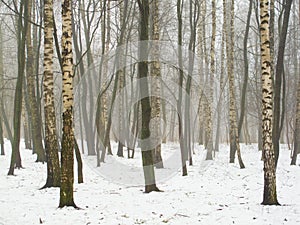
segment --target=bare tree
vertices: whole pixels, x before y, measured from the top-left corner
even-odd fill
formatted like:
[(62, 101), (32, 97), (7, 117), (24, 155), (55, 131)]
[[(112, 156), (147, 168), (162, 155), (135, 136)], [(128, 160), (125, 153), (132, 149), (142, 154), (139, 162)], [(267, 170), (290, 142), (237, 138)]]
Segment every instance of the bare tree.
[(141, 96), (146, 96), (141, 100), (142, 116), (142, 120), (141, 137), (142, 143), (141, 147), (142, 155), (143, 166), (145, 181), (145, 192), (149, 193), (153, 191), (159, 191), (156, 185), (155, 175), (153, 161), (153, 149), (149, 149), (149, 143), (145, 140), (150, 137), (150, 131), (149, 127), (151, 118), (151, 109), (149, 93), (148, 84), (145, 80), (148, 76), (148, 66), (147, 62), (143, 61), (148, 58), (148, 45), (147, 41), (149, 40), (149, 9), (150, 7), (149, 0), (138, 0), (140, 15), (140, 34), (139, 38), (140, 42), (139, 51), (139, 55), (143, 60), (139, 60), (138, 67), (138, 77), (140, 80), (139, 84), (140, 92)]
[(18, 71), (17, 82), (15, 91), (14, 104), (14, 110), (13, 127), (14, 133), (12, 145), (12, 150), (10, 166), (8, 173), (8, 175), (14, 175), (14, 170), (15, 166), (18, 168), (22, 168), (20, 152), (19, 146), (20, 148), (20, 129), (21, 123), (22, 101), (22, 95), (24, 75), (25, 63), (25, 50), (26, 38), (28, 19), (28, 1), (21, 1), (19, 6), (19, 10), (17, 32), (18, 57)]
[(262, 77), (261, 75), (262, 83), (262, 116), (263, 138), (263, 148), (264, 170), (264, 191), (263, 200), (262, 204), (267, 205), (278, 205), (276, 187), (276, 179), (275, 158), (272, 140), (273, 114), (273, 84), (271, 74), (271, 66), (270, 45), (269, 22), (269, 0), (260, 0), (260, 26), (261, 48), (261, 69)]
[(277, 165), (279, 154), (280, 145), (279, 147), (280, 135), (282, 130), (284, 118), (284, 112), (281, 112), (281, 110), (284, 106), (281, 101), (282, 96), (281, 95), (282, 87), (284, 80), (283, 76), (284, 74), (284, 57), (286, 41), (288, 27), (291, 7), (293, 0), (286, 0), (284, 7), (284, 16), (282, 24), (282, 30), (281, 28), (279, 43), (277, 59), (275, 74), (274, 98), (274, 116), (273, 137), (272, 135), (275, 155), (275, 164)]
[[(160, 79), (161, 75), (161, 67), (159, 61), (153, 61), (151, 65), (150, 71), (153, 78), (154, 84), (152, 88), (153, 90), (153, 95), (151, 98), (151, 103), (152, 113), (151, 117), (156, 118), (157, 123), (153, 124), (154, 137), (155, 137), (157, 145), (154, 151), (154, 163), (157, 168), (163, 168), (163, 163), (161, 153), (161, 143), (159, 143), (161, 138), (160, 130), (161, 130), (160, 120), (161, 116), (161, 104), (163, 100), (160, 99), (161, 89)], [(159, 8), (160, 5), (158, 0), (154, 0), (151, 5), (152, 19), (152, 40), (156, 41), (160, 41), (160, 36), (159, 31), (160, 33), (159, 13), (160, 9)], [(153, 51), (154, 58), (158, 58), (159, 52), (159, 44), (154, 42)]]
[(62, 4), (62, 56), (63, 74), (62, 78), (63, 82), (63, 88), (62, 92), (63, 98), (63, 134), (62, 139), (61, 162), (61, 179), (60, 196), (60, 200), (59, 207), (71, 206), (76, 207), (73, 197), (74, 169), (74, 143), (73, 112), (73, 78), (74, 74), (73, 67), (72, 39), (72, 0), (64, 0)]
[[(28, 107), (31, 121), (30, 122), (31, 133), (33, 145), (33, 149), (37, 156), (37, 162), (45, 162), (46, 160), (44, 149), (42, 141), (41, 122), (42, 121), (37, 102), (36, 94), (36, 90), (35, 83), (36, 85), (35, 77), (36, 77), (34, 72), (35, 68), (34, 57), (34, 52), (32, 38), (32, 27), (31, 23), (28, 23), (27, 31), (26, 36), (26, 46), (27, 58), (26, 67), (27, 89)], [(28, 0), (28, 19), (32, 21), (32, 13), (33, 7), (32, 0)]]
[[(231, 0), (230, 7), (230, 16), (228, 21), (230, 22), (229, 30), (226, 29), (226, 44), (227, 66), (227, 71), (229, 83), (229, 110), (230, 132), (230, 163), (234, 163), (235, 155), (237, 153), (239, 163), (241, 168), (245, 168), (241, 156), (238, 129), (237, 125), (236, 98), (234, 80), (235, 80), (234, 75), (234, 19), (234, 2), (235, 1)], [(226, 9), (225, 8), (224, 12), (227, 16)]]
[(212, 35), (211, 42), (210, 57), (211, 55), (210, 62), (210, 80), (208, 102), (208, 109), (209, 113), (208, 118), (208, 140), (207, 151), (206, 160), (212, 160), (213, 144), (213, 136), (212, 119), (213, 115), (212, 115), (213, 95), (213, 81), (215, 74), (215, 49), (216, 29), (216, 4), (215, 0), (212, 0)]
[(56, 120), (54, 100), (54, 94), (53, 89), (54, 89), (53, 66), (54, 49), (53, 40), (53, 0), (45, 0), (44, 3), (44, 77), (43, 81), (44, 93), (44, 102), (45, 124), (45, 147), (47, 159), (47, 179), (46, 183), (44, 187), (58, 187), (60, 184), (60, 170), (58, 154), (59, 146), (57, 138), (56, 129)]
[(177, 105), (178, 120), (179, 124), (178, 128), (179, 130), (178, 135), (179, 133), (179, 139), (181, 154), (182, 171), (182, 175), (185, 176), (187, 175), (186, 156), (186, 151), (187, 151), (184, 140), (183, 139), (183, 122), (181, 106), (182, 106), (182, 91), (184, 74), (183, 73), (183, 69), (182, 48), (181, 50), (182, 42), (182, 25), (183, 1), (181, 0), (177, 0), (177, 10), (178, 30), (178, 45), (179, 47), (178, 52), (178, 56), (179, 76), (179, 93)]

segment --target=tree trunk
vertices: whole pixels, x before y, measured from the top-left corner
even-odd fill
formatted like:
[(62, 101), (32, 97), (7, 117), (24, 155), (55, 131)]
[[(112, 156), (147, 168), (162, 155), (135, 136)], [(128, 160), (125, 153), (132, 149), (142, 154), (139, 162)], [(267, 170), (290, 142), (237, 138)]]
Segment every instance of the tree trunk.
[[(107, 9), (106, 17), (107, 15), (106, 24), (106, 30), (105, 49), (103, 50), (105, 50), (104, 54), (106, 54), (109, 52), (111, 39), (111, 15), (110, 2), (112, 1), (107, 1), (107, 6), (106, 11)], [(106, 93), (104, 93), (102, 98), (103, 108), (103, 115), (105, 127), (105, 129), (107, 129), (108, 117), (108, 97)], [(103, 75), (103, 80), (106, 80), (108, 76), (108, 60), (109, 60), (107, 56), (105, 56), (103, 70), (104, 70)], [(108, 155), (112, 155), (111, 145), (110, 140), (107, 144), (108, 151)]]
[(64, 0), (62, 4), (62, 45), (63, 83), (63, 88), (62, 92), (63, 98), (63, 126), (61, 158), (61, 179), (60, 196), (60, 200), (59, 207), (71, 206), (76, 207), (73, 197), (73, 193), (74, 173), (73, 169), (74, 165), (74, 143), (73, 114), (73, 65), (72, 42), (72, 0)]
[[(31, 130), (33, 145), (34, 152), (37, 154), (37, 158), (36, 162), (45, 162), (46, 160), (44, 149), (42, 141), (41, 128), (41, 115), (40, 115), (35, 92), (36, 92), (35, 82), (34, 63), (34, 53), (33, 49), (32, 40), (31, 23), (28, 23), (27, 34), (26, 38), (27, 56), (26, 68), (27, 88), (28, 105), (31, 121), (31, 127), (30, 125)], [(28, 19), (32, 21), (32, 0), (28, 0)]]
[[(124, 144), (125, 139), (124, 114), (126, 114), (125, 109), (124, 100), (124, 94), (122, 94), (123, 89), (125, 84), (125, 68), (120, 68), (118, 67), (117, 75), (117, 79), (119, 79), (118, 86), (118, 91), (117, 91), (119, 96), (118, 101), (119, 99), (118, 105), (115, 107), (118, 107), (119, 116), (118, 121), (118, 136), (119, 134), (118, 147), (117, 156), (120, 157), (124, 157), (123, 149), (125, 142)], [(124, 2), (120, 0), (119, 0), (120, 2), (119, 6), (120, 18), (120, 27), (124, 30), (120, 32), (124, 33), (121, 37), (125, 37), (126, 29), (126, 25), (125, 23), (127, 15), (127, 11), (128, 1)], [(125, 56), (123, 47), (125, 38), (122, 38), (119, 43), (120, 48), (119, 46), (118, 62), (121, 64), (126, 65), (125, 60)]]
[(193, 165), (192, 154), (191, 144), (192, 140), (191, 120), (190, 117), (191, 116), (190, 109), (191, 94), (192, 80), (192, 76), (194, 68), (196, 42), (197, 26), (196, 26), (199, 18), (200, 10), (199, 6), (200, 6), (198, 1), (194, 2), (194, 3), (190, 0), (189, 5), (190, 11), (189, 9), (190, 30), (191, 34), (190, 35), (189, 45), (188, 50), (189, 48), (188, 63), (188, 71), (185, 92), (186, 90), (185, 101), (185, 112), (184, 116), (185, 116), (184, 130), (184, 134), (185, 146), (186, 146), (188, 155), (187, 160), (189, 160), (189, 165)]
[(141, 144), (142, 158), (144, 175), (145, 179), (145, 192), (149, 193), (153, 191), (159, 191), (156, 185), (155, 175), (153, 161), (153, 149), (149, 148), (149, 143), (145, 140), (150, 137), (150, 126), (149, 128), (151, 117), (151, 108), (149, 94), (148, 84), (147, 80), (148, 74), (148, 64), (144, 60), (148, 59), (148, 45), (147, 40), (149, 40), (149, 0), (138, 0), (139, 5), (140, 17), (140, 34), (139, 38), (140, 42), (139, 51), (139, 55), (140, 59), (138, 65), (138, 75), (139, 81), (140, 95), (145, 97), (141, 99), (142, 115)]
[[(120, 66), (122, 62), (119, 60), (123, 60), (124, 56), (123, 47), (126, 29), (128, 25), (124, 22), (126, 21), (128, 12), (127, 13), (128, 7), (128, 1), (124, 1), (124, 7), (120, 31), (120, 35), (118, 39), (117, 50), (115, 60), (116, 58), (116, 68), (119, 68), (118, 69), (116, 73), (116, 77), (114, 82), (113, 93), (112, 93), (110, 109), (108, 112), (108, 119), (105, 133), (104, 142), (104, 148), (101, 154), (101, 158), (100, 161), (103, 162), (105, 157), (107, 146), (109, 149), (110, 145), (109, 143), (110, 141), (110, 134), (112, 122), (112, 114), (113, 108), (117, 94), (118, 91), (123, 84), (119, 84), (120, 80), (124, 80), (124, 71), (122, 71), (122, 67), (120, 70)], [(119, 144), (118, 149), (120, 157), (123, 154), (123, 145), (120, 141)], [(125, 135), (121, 133), (120, 133), (119, 135)], [(121, 154), (120, 150), (122, 150), (122, 154)]]
[(25, 149), (32, 149), (32, 145), (31, 132), (31, 126), (29, 116), (30, 118), (30, 113), (28, 113), (28, 99), (26, 102), (27, 97), (25, 89), (26, 89), (26, 85), (24, 81), (23, 86), (23, 92), (22, 109), (22, 113), (21, 117), (23, 122), (23, 129), (24, 135)]
[(205, 30), (206, 22), (205, 23), (206, 15), (206, 0), (201, 3), (200, 9), (201, 13), (201, 20), (198, 24), (198, 56), (199, 62), (198, 60), (198, 65), (199, 71), (198, 69), (199, 77), (200, 89), (199, 93), (200, 97), (199, 101), (198, 110), (199, 131), (198, 138), (199, 145), (203, 145), (204, 144), (205, 122), (205, 105), (206, 100), (204, 97), (204, 84), (204, 77), (206, 70), (203, 69), (207, 67), (206, 61), (205, 66), (204, 65), (204, 57), (206, 59), (206, 52), (204, 52), (206, 44)]
[(297, 100), (296, 107), (297, 105), (296, 112), (296, 119), (294, 135), (294, 145), (293, 152), (292, 156), (291, 165), (296, 165), (297, 157), (297, 156), (300, 152), (300, 79), (298, 78), (297, 96)]
[(271, 60), (270, 51), (269, 18), (269, 0), (260, 0), (260, 26), (261, 48), (261, 52), (262, 94), (262, 106), (263, 140), (263, 148), (264, 170), (264, 184), (263, 205), (278, 205), (276, 189), (276, 179), (275, 158), (272, 140), (273, 113), (273, 86), (271, 74)]
[(87, 78), (84, 83), (84, 87), (83, 102), (82, 100), (83, 105), (82, 109), (83, 109), (82, 115), (83, 115), (85, 129), (86, 131), (86, 139), (88, 151), (88, 155), (92, 156), (96, 155), (95, 146), (95, 133), (93, 129), (94, 125), (92, 120), (94, 111), (94, 105), (89, 103), (89, 108), (85, 102), (93, 102), (93, 87), (94, 85), (92, 81), (92, 74), (95, 74), (94, 67), (92, 66), (94, 61), (91, 50), (91, 36), (90, 38), (91, 23), (94, 17), (89, 15), (96, 12), (88, 11), (85, 7), (84, 2), (80, 2), (80, 6), (81, 10), (80, 11), (83, 24), (83, 28), (85, 40), (85, 44), (87, 48), (86, 51), (87, 65), (87, 69), (85, 74)]
[[(220, 84), (219, 86), (220, 90), (218, 103), (217, 110), (217, 124), (216, 135), (215, 146), (214, 150), (217, 151), (219, 151), (220, 134), (221, 118), (222, 114), (221, 116), (222, 111), (224, 96), (225, 85), (224, 80), (225, 68), (224, 64), (225, 60), (225, 38), (226, 40), (225, 33), (226, 25), (227, 24), (223, 23), (222, 28), (222, 34), (221, 53), (221, 65)], [(223, 19), (225, 22), (225, 14), (223, 14)]]
[(215, 74), (215, 49), (216, 29), (216, 4), (215, 0), (212, 0), (212, 37), (211, 42), (210, 57), (211, 55), (210, 62), (210, 80), (208, 102), (208, 109), (209, 113), (208, 118), (208, 142), (206, 160), (211, 160), (213, 159), (212, 155), (213, 149), (213, 136), (212, 119), (213, 115), (212, 112), (213, 98), (214, 100), (213, 93), (213, 82)]
[(56, 120), (54, 100), (54, 94), (53, 89), (54, 89), (53, 66), (54, 47), (53, 42), (53, 0), (45, 0), (44, 11), (44, 77), (43, 81), (44, 93), (44, 103), (45, 125), (45, 147), (47, 159), (47, 178), (46, 183), (44, 187), (60, 187), (60, 169), (58, 153), (59, 149), (59, 146), (57, 138), (56, 125)]
[[(161, 69), (159, 61), (155, 61), (151, 63), (150, 73), (153, 79), (152, 80), (153, 88), (152, 86), (151, 109), (152, 107), (151, 114), (152, 112), (151, 118), (157, 121), (153, 124), (153, 128), (155, 142), (156, 146), (154, 152), (154, 163), (156, 168), (163, 168), (163, 163), (161, 153), (161, 127), (160, 123), (161, 115), (161, 86), (160, 82), (161, 76)], [(159, 34), (160, 30), (159, 17), (159, 0), (153, 0), (151, 6), (152, 4), (152, 26), (153, 26), (151, 35), (154, 42), (154, 45), (152, 50), (152, 54), (155, 60), (159, 58), (159, 44), (155, 42), (160, 40), (160, 36)]]
[[(22, 167), (21, 163), (20, 148), (19, 150), (20, 140), (21, 117), (22, 105), (22, 95), (24, 75), (25, 63), (25, 48), (26, 38), (28, 19), (28, 1), (20, 2), (18, 21), (17, 36), (18, 40), (18, 74), (14, 100), (14, 106), (13, 127), (14, 133), (12, 145), (12, 150), (10, 166), (8, 173), (8, 175), (14, 175), (14, 171), (15, 165), (18, 169)], [(24, 23), (22, 26), (23, 17), (24, 15)]]
[(78, 144), (76, 139), (74, 139), (75, 157), (76, 155), (77, 164), (78, 180), (78, 184), (83, 183), (83, 175), (82, 166), (83, 168), (82, 160)]
[(178, 47), (179, 45), (178, 54), (179, 75), (179, 93), (177, 105), (178, 122), (179, 132), (178, 131), (179, 137), (180, 148), (181, 154), (182, 172), (182, 176), (186, 176), (187, 174), (187, 169), (185, 156), (187, 151), (184, 140), (183, 139), (183, 132), (182, 130), (183, 126), (182, 119), (183, 121), (181, 108), (182, 106), (182, 96), (183, 78), (184, 74), (183, 73), (183, 67), (182, 48), (181, 50), (182, 42), (182, 4), (183, 4), (182, 0), (177, 0), (177, 9), (178, 29)]
[(280, 125), (281, 119), (280, 113), (281, 111), (281, 98), (281, 92), (282, 82), (284, 70), (284, 56), (286, 40), (287, 33), (289, 21), (289, 19), (291, 7), (293, 0), (286, 0), (286, 3), (284, 7), (284, 18), (283, 20), (282, 27), (280, 35), (278, 51), (275, 75), (274, 99), (274, 116), (273, 137), (273, 143), (275, 155), (275, 165), (277, 166), (278, 159), (279, 155), (280, 146), (280, 136), (282, 128)]
[[(230, 33), (229, 35), (227, 31), (226, 40), (226, 45), (227, 61), (228, 65), (227, 66), (227, 70), (229, 82), (229, 110), (230, 132), (230, 163), (234, 163), (235, 157), (235, 153), (237, 153), (238, 159), (240, 166), (241, 169), (245, 167), (242, 160), (241, 155), (240, 149), (239, 138), (237, 123), (236, 102), (235, 89), (234, 80), (235, 82), (234, 73), (234, 18), (234, 2), (235, 1), (231, 0), (230, 9)], [(225, 8), (224, 13), (226, 13), (226, 9)]]
[[(294, 58), (295, 74), (298, 74), (297, 90), (296, 109), (296, 119), (294, 132), (293, 137), (294, 135), (294, 145), (292, 155), (291, 165), (296, 165), (297, 160), (297, 156), (300, 152), (300, 88), (299, 65), (297, 57), (297, 53), (295, 50), (294, 54)], [(295, 42), (293, 43), (296, 43), (296, 36), (294, 40)], [(300, 6), (299, 8), (299, 16), (300, 14)], [(298, 27), (300, 25), (300, 21), (299, 19), (299, 23)]]
[(251, 17), (253, 5), (253, 0), (250, 0), (249, 3), (249, 8), (248, 12), (247, 19), (245, 34), (243, 43), (243, 47), (244, 67), (244, 77), (242, 90), (241, 105), (240, 115), (238, 127), (238, 134), (241, 135), (241, 132), (244, 120), (245, 115), (246, 101), (246, 96), (248, 83), (249, 73), (248, 51), (248, 39), (250, 27)]
[[(2, 28), (0, 23), (0, 108), (2, 107), (3, 103), (3, 96), (4, 98), (3, 91), (4, 86), (3, 77), (4, 73), (3, 56), (3, 47)], [(0, 113), (0, 139), (1, 155), (5, 155), (4, 143), (3, 128), (3, 116), (1, 112)]]

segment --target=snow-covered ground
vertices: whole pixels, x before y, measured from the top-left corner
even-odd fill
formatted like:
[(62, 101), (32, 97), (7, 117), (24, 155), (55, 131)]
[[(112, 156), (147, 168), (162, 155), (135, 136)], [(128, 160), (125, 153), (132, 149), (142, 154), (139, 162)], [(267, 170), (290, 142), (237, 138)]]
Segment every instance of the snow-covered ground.
[[(29, 150), (21, 150), (24, 169), (14, 171), (17, 176), (7, 176), (10, 158), (10, 145), (6, 141), (6, 156), (0, 156), (0, 224), (9, 225), (30, 224), (63, 224), (67, 225), (106, 224), (202, 224), (273, 224), (300, 224), (300, 173), (299, 160), (296, 166), (290, 166), (290, 153), (286, 146), (282, 146), (277, 173), (277, 180), (278, 196), (281, 206), (261, 206), (263, 191), (263, 174), (261, 158), (261, 153), (257, 151), (256, 145), (242, 146), (242, 155), (246, 166), (244, 170), (239, 169), (238, 164), (228, 164), (229, 147), (223, 144), (214, 161), (203, 161), (204, 152), (201, 146), (195, 146), (194, 165), (188, 167), (189, 176), (182, 178), (180, 170), (174, 172), (175, 167), (171, 166), (171, 160), (166, 160), (166, 168), (156, 172), (164, 175), (160, 178), (158, 174), (158, 187), (164, 192), (143, 194), (143, 187), (134, 182), (130, 186), (130, 179), (117, 181), (115, 174), (111, 179), (107, 179), (108, 170), (104, 170), (114, 163), (126, 165), (124, 170), (120, 169), (119, 174), (120, 178), (128, 176), (128, 168), (135, 170), (134, 165), (140, 165), (140, 158), (137, 152), (137, 159), (131, 160), (124, 158), (114, 162), (112, 158), (107, 158), (107, 163), (96, 169), (92, 158), (84, 156), (84, 184), (77, 185), (75, 178), (74, 194), (75, 202), (82, 210), (76, 210), (72, 208), (58, 209), (59, 197), (59, 188), (39, 190), (45, 182), (46, 176), (46, 164), (34, 163), (35, 157)], [(169, 143), (163, 146), (164, 155), (172, 155), (172, 150), (177, 149), (177, 145)], [(117, 171), (119, 167), (115, 166), (113, 172)]]

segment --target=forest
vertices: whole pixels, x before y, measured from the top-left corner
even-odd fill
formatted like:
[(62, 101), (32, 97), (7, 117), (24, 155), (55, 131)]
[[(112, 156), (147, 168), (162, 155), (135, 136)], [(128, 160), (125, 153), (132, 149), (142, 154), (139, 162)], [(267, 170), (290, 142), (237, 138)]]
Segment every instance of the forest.
[(300, 162), (298, 156), (300, 150), (300, 1), (286, 0), (117, 0), (0, 0), (0, 208), (0, 225), (27, 224), (274, 224), (300, 224)]

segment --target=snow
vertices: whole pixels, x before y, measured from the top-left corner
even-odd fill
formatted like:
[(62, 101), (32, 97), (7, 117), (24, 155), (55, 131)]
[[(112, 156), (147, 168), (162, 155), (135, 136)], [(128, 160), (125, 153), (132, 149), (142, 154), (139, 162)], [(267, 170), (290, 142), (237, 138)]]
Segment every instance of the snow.
[[(278, 199), (282, 206), (262, 206), (263, 188), (263, 164), (260, 160), (262, 153), (257, 151), (256, 145), (241, 145), (242, 156), (247, 169), (240, 170), (237, 163), (233, 164), (228, 164), (229, 148), (226, 144), (222, 146), (214, 161), (204, 161), (205, 152), (202, 146), (195, 145), (194, 166), (188, 166), (188, 176), (182, 178), (180, 170), (170, 162), (173, 160), (166, 160), (166, 169), (156, 170), (158, 177), (158, 187), (164, 192), (143, 194), (143, 188), (140, 184), (140, 179), (133, 179), (130, 185), (130, 179), (115, 180), (119, 177), (125, 177), (130, 167), (138, 174), (141, 168), (140, 153), (136, 153), (137, 159), (107, 157), (106, 162), (97, 169), (92, 157), (84, 156), (84, 183), (79, 185), (75, 177), (74, 194), (75, 203), (82, 209), (64, 208), (59, 210), (59, 188), (54, 188), (39, 190), (44, 184), (46, 177), (46, 165), (34, 162), (36, 157), (29, 150), (25, 150), (23, 142), (21, 153), (24, 169), (14, 171), (17, 176), (7, 176), (10, 159), (10, 144), (6, 140), (6, 156), (0, 156), (0, 224), (8, 225), (29, 224), (70, 224), (74, 225), (93, 224), (244, 224), (300, 224), (300, 173), (299, 160), (296, 166), (290, 166), (290, 152), (285, 145), (282, 145), (277, 172), (277, 181)], [(169, 143), (162, 146), (163, 158), (171, 158), (179, 147), (177, 144)], [(120, 169), (117, 174), (118, 166), (114, 169), (114, 175), (109, 179), (107, 166), (112, 171), (111, 165), (116, 164), (125, 164), (124, 170)], [(123, 155), (127, 156), (126, 150)]]

